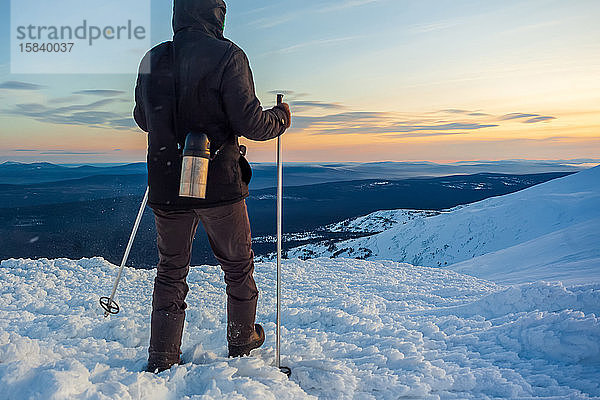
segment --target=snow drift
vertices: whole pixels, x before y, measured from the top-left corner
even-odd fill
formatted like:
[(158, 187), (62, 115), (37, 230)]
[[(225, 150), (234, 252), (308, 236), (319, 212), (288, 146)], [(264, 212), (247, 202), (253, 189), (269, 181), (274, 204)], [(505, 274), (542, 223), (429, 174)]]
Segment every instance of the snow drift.
[(574, 287), (545, 283), (506, 287), (443, 269), (418, 267), (389, 261), (333, 260), (289, 261), (284, 263), (283, 363), (293, 369), (290, 381), (274, 367), (275, 269), (274, 263), (257, 264), (256, 275), (261, 294), (257, 319), (263, 323), (268, 337), (265, 346), (245, 358), (232, 360), (226, 358), (225, 292), (219, 267), (199, 266), (191, 269), (189, 302), (183, 349), (185, 363), (158, 375), (142, 372), (147, 355), (151, 291), (154, 271), (126, 269), (118, 297), (123, 312), (104, 320), (97, 298), (109, 292), (117, 267), (97, 258), (80, 260), (5, 260), (0, 264), (0, 397), (6, 399), (373, 399), (421, 398), (432, 399), (539, 398), (588, 398), (600, 396), (600, 284)]

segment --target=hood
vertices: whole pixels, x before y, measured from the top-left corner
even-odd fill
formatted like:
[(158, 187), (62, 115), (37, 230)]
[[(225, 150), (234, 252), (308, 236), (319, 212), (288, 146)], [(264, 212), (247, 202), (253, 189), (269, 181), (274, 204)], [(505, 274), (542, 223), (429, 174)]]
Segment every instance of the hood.
[(179, 31), (189, 29), (202, 31), (218, 38), (222, 38), (224, 26), (226, 10), (226, 3), (222, 0), (174, 0), (173, 25), (173, 29), (175, 34)]

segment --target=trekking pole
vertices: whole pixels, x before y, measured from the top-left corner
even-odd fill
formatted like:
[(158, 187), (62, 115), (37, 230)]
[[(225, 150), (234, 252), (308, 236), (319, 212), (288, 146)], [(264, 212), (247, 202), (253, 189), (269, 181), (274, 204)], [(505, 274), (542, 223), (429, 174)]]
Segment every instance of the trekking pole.
[(114, 300), (119, 282), (135, 238), (146, 206), (148, 201), (149, 192), (149, 188), (147, 188), (141, 205), (132, 231), (116, 278), (113, 287), (110, 297), (100, 297), (100, 304), (105, 311), (104, 316), (105, 318), (112, 314), (118, 314), (120, 310), (119, 306)]
[[(283, 191), (283, 177), (282, 154), (282, 150), (281, 135), (277, 139), (277, 224), (277, 273), (276, 320), (276, 366), (289, 377), (291, 374), (291, 369), (287, 367), (282, 367), (280, 358), (281, 354), (280, 350), (281, 344), (280, 335), (281, 337), (281, 303), (280, 299), (281, 295), (281, 274), (282, 252), (282, 225)], [(284, 95), (279, 93), (277, 96), (277, 104), (282, 104)]]

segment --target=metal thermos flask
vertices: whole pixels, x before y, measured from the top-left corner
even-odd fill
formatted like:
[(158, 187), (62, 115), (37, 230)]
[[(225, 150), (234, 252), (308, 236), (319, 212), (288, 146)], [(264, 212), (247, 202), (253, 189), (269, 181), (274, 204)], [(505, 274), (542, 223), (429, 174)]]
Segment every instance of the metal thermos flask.
[(189, 132), (186, 138), (183, 155), (179, 195), (185, 197), (204, 199), (206, 195), (209, 162), (210, 160), (210, 142), (206, 134), (194, 132)]

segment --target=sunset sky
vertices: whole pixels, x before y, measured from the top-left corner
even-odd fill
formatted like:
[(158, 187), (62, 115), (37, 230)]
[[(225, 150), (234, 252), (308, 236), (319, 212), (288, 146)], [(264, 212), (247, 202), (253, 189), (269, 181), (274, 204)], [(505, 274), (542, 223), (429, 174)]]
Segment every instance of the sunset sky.
[[(413, 0), (265, 1), (229, 0), (225, 35), (245, 50), (251, 62), (258, 95), (265, 107), (273, 106), (276, 91), (284, 91), (294, 114), (293, 128), (284, 136), (286, 161), (351, 161), (412, 160), (449, 161), (467, 160), (600, 158), (600, 0), (443, 1)], [(44, 161), (66, 163), (128, 162), (145, 160), (146, 136), (131, 123), (135, 74), (77, 75), (10, 74), (10, 0), (0, 1), (0, 161)], [(157, 0), (152, 1), (151, 43), (155, 44), (171, 38), (171, 1)], [(252, 162), (274, 161), (275, 143), (250, 143), (249, 157)]]

